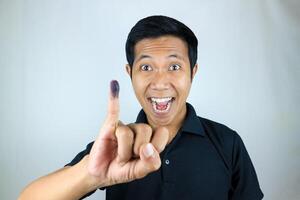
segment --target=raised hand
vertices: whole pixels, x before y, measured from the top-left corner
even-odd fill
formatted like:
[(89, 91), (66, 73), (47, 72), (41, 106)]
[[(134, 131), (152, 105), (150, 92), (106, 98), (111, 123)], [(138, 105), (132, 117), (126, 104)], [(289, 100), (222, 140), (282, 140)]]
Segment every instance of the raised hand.
[(117, 81), (111, 81), (107, 116), (104, 123), (101, 128), (98, 137), (95, 141), (88, 157), (88, 173), (99, 183), (97, 186), (102, 187), (130, 181), (141, 178), (158, 169), (161, 165), (161, 160), (159, 154), (165, 147), (169, 138), (169, 134), (167, 129), (163, 127), (158, 128), (154, 130), (147, 124), (134, 124), (124, 125), (119, 119), (119, 113), (120, 109), (119, 102), (119, 85)]

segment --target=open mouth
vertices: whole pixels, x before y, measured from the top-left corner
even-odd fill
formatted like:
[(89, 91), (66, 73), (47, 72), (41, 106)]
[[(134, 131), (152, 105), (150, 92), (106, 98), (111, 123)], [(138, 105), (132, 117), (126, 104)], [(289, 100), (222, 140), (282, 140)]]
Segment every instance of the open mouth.
[(152, 105), (152, 107), (155, 113), (167, 113), (170, 109), (172, 102), (176, 99), (173, 97), (152, 97), (148, 98), (148, 99)]

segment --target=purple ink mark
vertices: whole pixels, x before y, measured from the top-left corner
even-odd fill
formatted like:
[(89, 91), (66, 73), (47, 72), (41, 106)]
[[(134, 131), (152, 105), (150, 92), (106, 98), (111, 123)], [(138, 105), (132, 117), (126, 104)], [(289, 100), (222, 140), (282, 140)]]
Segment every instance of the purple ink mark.
[(119, 84), (117, 80), (112, 80), (110, 84), (111, 89), (111, 93), (114, 98), (118, 98), (119, 96), (119, 91), (120, 89)]

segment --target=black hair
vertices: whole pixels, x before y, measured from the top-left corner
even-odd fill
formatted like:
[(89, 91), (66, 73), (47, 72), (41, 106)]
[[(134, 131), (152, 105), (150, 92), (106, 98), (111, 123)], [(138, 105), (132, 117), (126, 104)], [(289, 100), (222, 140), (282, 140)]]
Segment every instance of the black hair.
[(198, 41), (196, 37), (192, 31), (186, 25), (182, 23), (177, 20), (170, 17), (159, 15), (153, 15), (155, 16), (150, 16), (142, 19), (137, 22), (132, 28), (127, 38), (126, 45), (126, 56), (128, 64), (132, 68), (135, 57), (134, 52), (134, 47), (140, 40), (148, 38), (157, 38), (161, 36), (170, 35), (178, 37), (187, 43), (189, 60), (190, 62), (191, 72), (197, 61), (197, 51)]

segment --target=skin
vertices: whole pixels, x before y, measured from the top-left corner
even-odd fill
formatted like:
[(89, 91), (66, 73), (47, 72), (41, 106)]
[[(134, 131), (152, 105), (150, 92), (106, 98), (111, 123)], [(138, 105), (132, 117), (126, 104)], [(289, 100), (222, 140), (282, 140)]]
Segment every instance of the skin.
[[(168, 143), (170, 142), (176, 134), (182, 123), (185, 117), (186, 111), (186, 101), (192, 84), (192, 80), (196, 73), (199, 66), (196, 64), (193, 69), (191, 79), (191, 70), (189, 61), (187, 44), (182, 40), (177, 37), (171, 36), (165, 36), (153, 39), (144, 39), (138, 42), (135, 46), (135, 59), (132, 68), (128, 65), (126, 65), (126, 71), (130, 77), (132, 71), (132, 85), (136, 96), (147, 116), (148, 122), (153, 129), (163, 126), (169, 130), (170, 135)], [(164, 115), (159, 115), (154, 112), (148, 98), (151, 97), (174, 97), (175, 99), (172, 103), (170, 112)]]
[[(192, 79), (188, 57), (188, 52), (186, 44), (181, 39), (171, 36), (165, 36), (154, 39), (145, 39), (138, 42), (135, 47), (135, 60), (132, 69), (132, 85), (138, 100), (146, 113), (149, 124), (123, 124), (119, 119), (120, 106), (119, 105), (119, 94), (120, 88), (117, 81), (111, 81), (110, 88), (107, 116), (92, 147), (90, 154), (86, 155), (82, 160), (73, 166), (67, 166), (52, 173), (37, 179), (31, 183), (23, 190), (18, 199), (21, 200), (73, 200), (78, 199), (89, 192), (101, 187), (104, 187), (139, 179), (160, 168), (161, 162), (159, 153), (163, 151), (165, 147), (174, 137), (182, 123), (186, 114), (186, 107), (185, 103), (191, 86)], [(175, 98), (168, 113), (158, 114), (153, 111), (152, 106), (149, 102), (148, 97), (168, 97), (170, 96)], [(192, 74), (193, 78), (199, 66), (195, 65)], [(131, 69), (127, 64), (126, 69), (129, 75), (131, 74)], [(140, 70), (149, 68), (141, 67), (147, 64), (152, 70)]]

